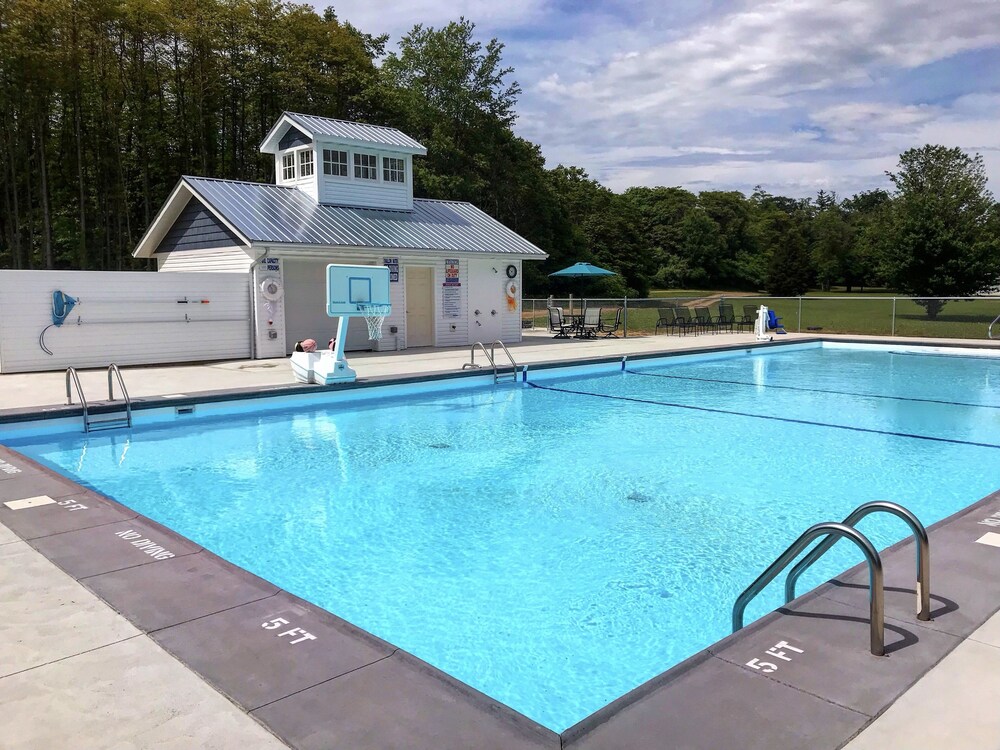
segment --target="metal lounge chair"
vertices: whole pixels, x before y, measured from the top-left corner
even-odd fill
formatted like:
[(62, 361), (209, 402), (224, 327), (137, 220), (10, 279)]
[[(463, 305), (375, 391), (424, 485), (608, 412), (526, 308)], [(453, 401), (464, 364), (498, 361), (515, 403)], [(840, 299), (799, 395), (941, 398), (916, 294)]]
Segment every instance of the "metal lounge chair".
[(676, 320), (675, 323), (679, 334), (682, 330), (686, 336), (689, 331), (693, 331), (697, 335), (700, 326), (695, 316), (686, 307), (678, 307), (675, 311)]
[(655, 326), (654, 334), (660, 329), (676, 329), (676, 310), (672, 307), (666, 308), (659, 308), (658, 313), (659, 317)]
[(620, 306), (616, 308), (614, 323), (610, 325), (602, 319), (601, 326), (598, 330), (603, 333), (605, 338), (610, 337), (617, 337), (617, 332), (621, 327), (624, 308)]
[(719, 314), (716, 319), (717, 326), (720, 331), (724, 329), (730, 333), (734, 333), (734, 328), (737, 323), (733, 306), (726, 303), (720, 303), (719, 308)]
[(570, 334), (573, 330), (571, 325), (564, 320), (561, 308), (552, 307), (548, 307), (549, 321), (549, 331), (555, 334), (554, 338), (569, 338)]
[(694, 310), (695, 319), (699, 327), (704, 331), (713, 330), (717, 332), (718, 329), (716, 320), (712, 316), (710, 308), (706, 307), (696, 307)]
[(737, 325), (737, 330), (742, 331), (745, 325), (748, 332), (752, 332), (756, 323), (757, 313), (757, 307), (753, 305), (743, 305), (743, 314)]
[(600, 318), (601, 308), (597, 307), (589, 307), (585, 309), (583, 318), (578, 335), (581, 338), (595, 338), (600, 328), (601, 322)]

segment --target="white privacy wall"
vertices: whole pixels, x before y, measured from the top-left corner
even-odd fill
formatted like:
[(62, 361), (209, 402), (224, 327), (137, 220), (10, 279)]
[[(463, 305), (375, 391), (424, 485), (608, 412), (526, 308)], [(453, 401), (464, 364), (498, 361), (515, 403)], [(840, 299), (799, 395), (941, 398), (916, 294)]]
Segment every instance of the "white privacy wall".
[[(250, 358), (250, 295), (248, 275), (240, 273), (180, 273), (49, 271), (0, 271), (0, 372), (7, 373), (107, 366), (112, 363), (126, 365)], [(79, 301), (61, 327), (49, 327), (43, 339), (52, 356), (43, 352), (38, 337), (52, 322), (52, 293), (58, 289)]]

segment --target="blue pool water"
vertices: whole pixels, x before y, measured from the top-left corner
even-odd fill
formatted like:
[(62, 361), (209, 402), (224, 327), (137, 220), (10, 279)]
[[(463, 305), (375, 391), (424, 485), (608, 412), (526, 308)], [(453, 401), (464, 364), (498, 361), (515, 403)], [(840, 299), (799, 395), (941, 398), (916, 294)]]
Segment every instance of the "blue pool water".
[[(187, 422), (135, 429), (123, 458), (124, 437), (74, 435), (4, 441), (174, 529), (222, 556), (411, 652), (558, 732), (641, 683), (729, 633), (730, 608), (739, 592), (807, 526), (840, 518), (865, 500), (887, 499), (903, 503), (929, 524), (1000, 488), (1000, 360), (817, 348), (698, 362), (638, 363), (620, 372), (460, 391)], [(800, 583), (800, 592), (861, 559), (842, 543)], [(898, 519), (870, 517), (859, 525), (880, 549), (906, 535)], [(748, 611), (748, 621), (781, 604), (777, 583)]]

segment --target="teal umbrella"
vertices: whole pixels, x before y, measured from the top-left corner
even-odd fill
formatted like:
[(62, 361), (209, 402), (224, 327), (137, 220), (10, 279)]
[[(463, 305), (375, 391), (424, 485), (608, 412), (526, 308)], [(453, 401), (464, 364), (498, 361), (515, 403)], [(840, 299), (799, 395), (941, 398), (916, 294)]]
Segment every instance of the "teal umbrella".
[[(549, 277), (566, 278), (595, 278), (616, 275), (616, 273), (596, 266), (592, 264), (583, 262), (579, 262), (571, 266), (550, 274)], [(572, 307), (569, 313), (572, 314)]]

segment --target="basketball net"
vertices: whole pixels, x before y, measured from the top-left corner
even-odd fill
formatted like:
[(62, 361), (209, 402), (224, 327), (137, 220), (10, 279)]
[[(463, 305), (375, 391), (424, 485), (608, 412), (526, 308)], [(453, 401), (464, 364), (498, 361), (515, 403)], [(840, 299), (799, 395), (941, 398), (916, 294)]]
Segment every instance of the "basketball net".
[(363, 304), (359, 306), (362, 312), (368, 328), (368, 336), (370, 340), (380, 340), (382, 337), (382, 325), (385, 319), (391, 313), (391, 305), (387, 304), (372, 304)]

